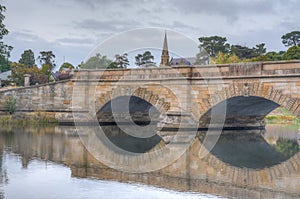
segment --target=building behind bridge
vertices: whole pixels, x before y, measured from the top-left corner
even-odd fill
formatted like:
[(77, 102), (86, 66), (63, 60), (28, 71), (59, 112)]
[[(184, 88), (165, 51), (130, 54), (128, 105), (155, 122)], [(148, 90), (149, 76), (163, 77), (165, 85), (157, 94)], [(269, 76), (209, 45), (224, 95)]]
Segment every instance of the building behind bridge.
[(184, 57), (176, 58), (172, 57), (170, 58), (169, 54), (167, 38), (167, 34), (165, 33), (164, 39), (162, 52), (161, 57), (160, 67), (165, 67), (169, 66), (173, 67), (184, 66), (192, 66), (196, 64), (201, 65), (205, 65), (209, 64), (209, 56), (207, 55), (203, 55), (198, 57), (198, 61), (196, 57)]

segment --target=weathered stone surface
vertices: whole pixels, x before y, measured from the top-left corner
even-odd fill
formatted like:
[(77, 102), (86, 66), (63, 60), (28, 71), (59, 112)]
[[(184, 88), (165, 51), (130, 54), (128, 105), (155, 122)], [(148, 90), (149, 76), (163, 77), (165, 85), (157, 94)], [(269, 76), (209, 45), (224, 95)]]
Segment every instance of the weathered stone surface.
[[(226, 111), (222, 111), (216, 116), (225, 116), (225, 123), (229, 126), (243, 126), (249, 124), (259, 125), (267, 113), (278, 106), (286, 107), (300, 117), (300, 62), (294, 61), (292, 62), (271, 62), (241, 65), (200, 66), (173, 68), (109, 70), (90, 70), (76, 72), (73, 80), (9, 90), (0, 92), (0, 111), (5, 111), (7, 99), (12, 95), (17, 101), (17, 113), (22, 114), (28, 112), (41, 112), (49, 114), (62, 122), (73, 122), (74, 118), (79, 121), (95, 121), (98, 111), (112, 99), (126, 95), (132, 95), (145, 100), (161, 112), (161, 125), (167, 127), (193, 127), (202, 118), (199, 127), (205, 127), (211, 122), (211, 118), (205, 115), (210, 109), (228, 101)], [(96, 160), (83, 148), (77, 148), (78, 139), (72, 138), (64, 151), (72, 151), (72, 153), (66, 153), (63, 160), (58, 155), (58, 151), (53, 154), (42, 154), (43, 157), (52, 155), (54, 161), (63, 161), (71, 165), (72, 174), (76, 176), (93, 176), (106, 179), (116, 179), (122, 181), (134, 181), (184, 190), (207, 192), (213, 193), (212, 182), (224, 194), (233, 193), (237, 196), (270, 197), (275, 196), (269, 189), (299, 194), (300, 190), (299, 179), (292, 176), (299, 175), (299, 154), (292, 158), (284, 165), (277, 165), (270, 169), (253, 170), (236, 168), (222, 162), (210, 154), (203, 159), (199, 159), (200, 142), (196, 139), (185, 154), (168, 167), (149, 174), (138, 174), (134, 175), (118, 172), (105, 166)], [(137, 166), (147, 161), (155, 165), (157, 157), (153, 155), (131, 158), (110, 154), (117, 163), (131, 163)], [(167, 132), (162, 130), (158, 133), (163, 137), (166, 143), (170, 142), (175, 139), (175, 144), (181, 142), (190, 141), (190, 135), (186, 133), (175, 138), (176, 132), (171, 131)], [(135, 119), (142, 120), (149, 115), (136, 113)], [(114, 120), (109, 113), (103, 121)], [(255, 192), (251, 194), (243, 189), (245, 186)], [(215, 117), (213, 121), (222, 122), (222, 118)], [(284, 184), (292, 185), (285, 188)], [(54, 142), (62, 142), (58, 140)]]

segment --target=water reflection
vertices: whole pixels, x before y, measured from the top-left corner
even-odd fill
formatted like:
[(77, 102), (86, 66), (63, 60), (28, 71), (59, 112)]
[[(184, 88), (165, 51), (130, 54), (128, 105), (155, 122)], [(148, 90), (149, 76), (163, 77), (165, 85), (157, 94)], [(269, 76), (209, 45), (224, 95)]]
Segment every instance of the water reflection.
[[(37, 128), (13, 128), (8, 131), (0, 130), (0, 155), (4, 153), (8, 157), (17, 156), (17, 158), (5, 158), (3, 167), (3, 156), (0, 160), (0, 172), (2, 177), (0, 183), (0, 198), (7, 192), (7, 186), (12, 185), (22, 189), (24, 185), (19, 179), (26, 179), (29, 185), (34, 187), (36, 182), (41, 183), (41, 181), (35, 181), (41, 174), (35, 173), (36, 179), (30, 177), (31, 173), (27, 172), (35, 168), (48, 168), (51, 174), (45, 176), (43, 180), (45, 187), (53, 187), (57, 179), (61, 182), (65, 182), (66, 174), (59, 178), (49, 178), (49, 175), (60, 175), (60, 169), (46, 162), (50, 161), (69, 167), (71, 172), (67, 175), (82, 178), (94, 177), (105, 180), (114, 180), (122, 182), (135, 182), (183, 191), (192, 191), (239, 198), (274, 198), (278, 196), (285, 198), (299, 198), (300, 192), (297, 179), (300, 175), (298, 167), (292, 168), (291, 164), (297, 165), (292, 156), (299, 151), (298, 138), (298, 129), (284, 128), (280, 126), (273, 126), (262, 131), (224, 132), (211, 154), (202, 160), (197, 156), (201, 146), (200, 139), (195, 140), (188, 152), (170, 166), (158, 171), (135, 174), (114, 170), (98, 161), (86, 150), (76, 132), (74, 127), (61, 127)], [(119, 146), (131, 144), (129, 149), (133, 151), (137, 150), (146, 151), (156, 147), (155, 142), (144, 143), (139, 141), (135, 143), (129, 139), (118, 129), (107, 126), (107, 134), (112, 142), (115, 141)], [(289, 162), (284, 166), (273, 169), (267, 169), (282, 162)], [(67, 190), (71, 185), (64, 185), (64, 183), (57, 183)], [(5, 174), (7, 168), (11, 169), (11, 173)], [(118, 187), (114, 187), (113, 192), (118, 192)], [(278, 193), (278, 187), (284, 190)], [(142, 196), (137, 193), (136, 198)], [(18, 176), (13, 172), (18, 171)], [(199, 132), (200, 138), (203, 133)], [(87, 193), (92, 190), (86, 189)], [(46, 189), (46, 194), (50, 191)], [(35, 160), (44, 160), (44, 162)]]
[[(292, 127), (290, 126), (284, 126), (268, 125), (265, 130), (255, 130), (233, 131), (223, 131), (218, 141), (214, 147), (211, 152), (215, 156), (222, 161), (234, 166), (242, 168), (262, 169), (276, 165), (286, 161), (297, 153), (299, 152), (298, 130), (297, 126)], [(199, 140), (202, 141), (207, 132), (200, 132)]]
[[(102, 128), (104, 132), (106, 137), (108, 138), (110, 142), (119, 148), (118, 152), (122, 151), (122, 150), (134, 153), (144, 153), (152, 149), (158, 144), (162, 141), (161, 137), (157, 135), (152, 136), (148, 138), (140, 138), (132, 136), (127, 134), (117, 126), (111, 126), (104, 126), (100, 127)], [(109, 146), (110, 143), (103, 142), (105, 143)]]
[[(88, 153), (77, 135), (74, 127), (51, 127), (47, 128), (13, 128), (8, 132), (0, 130), (0, 154), (2, 155), (0, 161), (0, 174), (6, 173), (2, 168), (2, 162), (8, 170), (8, 174), (6, 178), (10, 181), (0, 181), (0, 199), (4, 198), (10, 198), (14, 199), (19, 198), (31, 199), (36, 198), (142, 198), (179, 198), (218, 198), (220, 197), (210, 195), (191, 193), (183, 193), (139, 185), (125, 184), (114, 182), (104, 181), (86, 180), (81, 178), (95, 177), (99, 179), (110, 180), (115, 180), (123, 182), (133, 181), (156, 186), (171, 188), (181, 191), (188, 191), (187, 187), (182, 182), (178, 183), (180, 179), (167, 177), (168, 181), (161, 181), (161, 177), (157, 178), (157, 174), (134, 174), (124, 173), (111, 169), (94, 159), (92, 155)], [(71, 169), (55, 164), (57, 163), (68, 167)]]

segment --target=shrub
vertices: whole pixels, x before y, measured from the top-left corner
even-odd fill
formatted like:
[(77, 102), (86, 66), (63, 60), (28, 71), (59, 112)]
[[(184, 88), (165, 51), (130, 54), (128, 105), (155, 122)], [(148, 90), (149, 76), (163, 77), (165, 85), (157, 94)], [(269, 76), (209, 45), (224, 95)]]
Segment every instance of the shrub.
[(7, 110), (9, 113), (10, 114), (14, 114), (16, 109), (16, 99), (11, 96), (7, 99), (6, 104)]

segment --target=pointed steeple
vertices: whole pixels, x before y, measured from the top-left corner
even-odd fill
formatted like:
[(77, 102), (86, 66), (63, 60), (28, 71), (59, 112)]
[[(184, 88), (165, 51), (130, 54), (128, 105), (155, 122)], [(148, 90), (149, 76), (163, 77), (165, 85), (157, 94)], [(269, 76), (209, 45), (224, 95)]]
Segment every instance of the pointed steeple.
[(167, 39), (167, 35), (165, 31), (164, 41), (163, 48), (164, 51), (165, 49), (168, 53), (168, 48)]
[(169, 54), (167, 40), (167, 35), (165, 31), (165, 35), (164, 39), (162, 52), (161, 59), (160, 67), (167, 66), (171, 65), (170, 64), (169, 57), (170, 59)]

